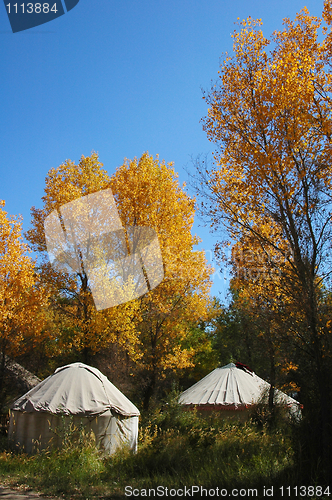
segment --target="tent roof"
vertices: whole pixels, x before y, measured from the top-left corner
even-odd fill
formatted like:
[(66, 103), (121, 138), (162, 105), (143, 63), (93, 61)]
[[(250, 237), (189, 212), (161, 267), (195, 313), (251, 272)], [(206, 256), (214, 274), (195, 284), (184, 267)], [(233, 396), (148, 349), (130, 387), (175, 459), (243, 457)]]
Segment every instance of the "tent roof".
[(91, 415), (97, 415), (103, 413), (108, 410), (112, 410), (121, 415), (126, 416), (134, 416), (140, 414), (139, 410), (97, 369), (81, 363), (73, 363), (56, 369), (54, 373), (13, 403), (12, 410), (17, 410), (27, 412), (46, 412), (54, 414), (74, 415), (81, 414), (86, 416)]
[[(201, 380), (185, 391), (180, 395), (179, 402), (185, 405), (220, 405), (226, 408), (231, 406), (237, 408), (245, 407), (254, 404), (258, 402), (263, 392), (270, 388), (270, 384), (259, 377), (254, 373), (236, 367), (235, 363), (231, 363), (220, 368), (217, 368)], [(299, 404), (296, 400), (277, 390), (276, 395), (277, 401), (289, 405)]]

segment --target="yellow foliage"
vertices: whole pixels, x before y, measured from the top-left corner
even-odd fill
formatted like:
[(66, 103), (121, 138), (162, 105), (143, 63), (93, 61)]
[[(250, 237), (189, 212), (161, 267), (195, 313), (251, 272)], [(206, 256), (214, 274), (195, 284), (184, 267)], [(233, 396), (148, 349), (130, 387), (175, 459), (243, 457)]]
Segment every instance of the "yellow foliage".
[(134, 301), (103, 311), (96, 311), (89, 287), (86, 273), (84, 267), (78, 272), (67, 273), (62, 269), (58, 270), (53, 268), (47, 258), (44, 225), (45, 218), (54, 210), (59, 210), (62, 205), (82, 197), (109, 188), (110, 178), (102, 166), (96, 153), (92, 153), (90, 157), (82, 156), (78, 165), (69, 160), (55, 169), (51, 169), (46, 177), (45, 194), (42, 199), (44, 203), (43, 209), (32, 208), (32, 228), (27, 232), (28, 239), (34, 250), (44, 254), (44, 260), (40, 268), (40, 276), (53, 296), (52, 308), (49, 312), (50, 326), (53, 331), (54, 342), (49, 346), (49, 354), (58, 354), (72, 349), (81, 354), (84, 360), (88, 362), (88, 357), (106, 347), (111, 342), (116, 342), (125, 347), (132, 357), (136, 356), (134, 347), (138, 341), (138, 336), (132, 319), (138, 315), (138, 304)]
[[(164, 278), (160, 285), (139, 298), (105, 310), (97, 311), (94, 306), (87, 277), (83, 268), (78, 272), (66, 273), (62, 270), (54, 270), (46, 257), (41, 267), (41, 275), (53, 295), (53, 306), (49, 312), (50, 322), (55, 325), (53, 351), (60, 353), (72, 348), (86, 357), (99, 351), (114, 343), (124, 348), (132, 360), (151, 370), (179, 369), (189, 366), (194, 352), (180, 347), (188, 334), (191, 324), (206, 317), (210, 301), (209, 294), (212, 270), (207, 264), (204, 252), (194, 251), (193, 246), (200, 240), (191, 234), (195, 210), (195, 200), (189, 197), (179, 183), (172, 164), (159, 161), (158, 157), (154, 159), (146, 153), (138, 160), (126, 160), (111, 177), (103, 170), (97, 154), (93, 152), (90, 157), (82, 157), (77, 167), (70, 159), (47, 175), (43, 209), (32, 208), (32, 228), (28, 233), (29, 240), (35, 250), (46, 254), (46, 244), (44, 232), (44, 220), (54, 210), (59, 210), (62, 205), (81, 197), (108, 188), (112, 190), (123, 227), (144, 226), (154, 229), (158, 236), (164, 268)], [(113, 288), (114, 293), (121, 294), (121, 290)]]
[[(310, 15), (306, 8), (296, 15), (295, 20), (285, 19), (283, 29), (274, 32), (269, 40), (263, 36), (260, 20), (244, 19), (233, 35), (233, 57), (228, 57), (220, 66), (217, 83), (204, 97), (208, 107), (208, 114), (203, 120), (203, 127), (210, 141), (215, 142), (214, 164), (210, 170), (206, 169), (201, 176), (201, 192), (209, 195), (209, 205), (204, 199), (205, 215), (211, 216), (213, 228), (218, 229), (223, 222), (229, 232), (231, 241), (235, 243), (231, 257), (234, 275), (231, 286), (236, 290), (238, 304), (266, 325), (260, 333), (273, 356), (280, 355), (285, 365), (290, 361), (281, 351), (281, 338), (286, 342), (292, 338), (288, 345), (295, 345), (317, 362), (317, 371), (321, 371), (320, 362), (330, 354), (329, 326), (326, 322), (327, 313), (324, 305), (326, 290), (330, 290), (331, 250), (332, 233), (331, 224), (332, 189), (332, 77), (331, 73), (332, 41), (332, 1), (325, 0), (322, 19)], [(326, 24), (322, 39), (319, 35), (323, 19)]]
[[(320, 43), (318, 35), (322, 20), (311, 15), (305, 7), (294, 20), (284, 19), (284, 30), (274, 32), (270, 40), (266, 39), (259, 28), (261, 21), (248, 20), (240, 22), (240, 29), (234, 33), (234, 55), (220, 66), (219, 85), (204, 97), (209, 107), (207, 116), (203, 122), (208, 138), (218, 146), (214, 155), (216, 163), (202, 181), (215, 204), (206, 211), (212, 218), (212, 226), (217, 228), (222, 220), (226, 225), (232, 238), (243, 250), (247, 249), (254, 257), (249, 272), (264, 275), (265, 296), (273, 289), (276, 297), (284, 288), (284, 295), (292, 293), (304, 311), (313, 311), (316, 306), (307, 302), (317, 301), (319, 279), (326, 275), (326, 260), (322, 257), (330, 251), (331, 231), (329, 206), (332, 200), (331, 183), (332, 176), (331, 145), (332, 120), (331, 75), (327, 68), (330, 58), (330, 34)], [(330, 23), (331, 3), (325, 1), (324, 20)], [(248, 267), (247, 263), (238, 260), (237, 264), (244, 272)], [(313, 318), (308, 317), (309, 329), (315, 329)], [(271, 40), (275, 47), (267, 54), (266, 49)]]
[(47, 303), (47, 295), (35, 273), (35, 264), (29, 256), (27, 245), (23, 243), (22, 232), (22, 224), (20, 218), (10, 217), (4, 209), (5, 202), (0, 200), (0, 352), (14, 356), (22, 353), (27, 346), (28, 339), (31, 348), (48, 335), (44, 327), (45, 323), (43, 308)]
[(189, 333), (190, 325), (206, 318), (210, 302), (209, 293), (211, 281), (212, 268), (208, 265), (203, 251), (194, 251), (193, 247), (199, 239), (191, 234), (195, 211), (194, 205), (195, 200), (189, 197), (180, 185), (172, 163), (167, 164), (145, 153), (140, 159), (126, 160), (112, 177), (110, 185), (115, 197), (124, 228), (133, 225), (153, 227), (158, 235), (164, 267), (164, 278), (160, 285), (139, 299), (141, 320), (137, 322), (141, 343), (138, 347), (140, 354), (141, 365), (150, 371), (154, 370), (161, 374), (167, 369), (181, 369), (191, 365), (194, 351), (181, 348), (181, 344)]

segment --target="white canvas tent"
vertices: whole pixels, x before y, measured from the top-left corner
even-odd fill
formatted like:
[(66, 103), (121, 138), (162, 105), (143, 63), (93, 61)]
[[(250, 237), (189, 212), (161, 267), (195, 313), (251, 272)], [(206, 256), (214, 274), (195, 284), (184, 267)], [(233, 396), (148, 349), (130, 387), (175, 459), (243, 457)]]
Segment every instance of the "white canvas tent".
[(87, 432), (93, 431), (98, 446), (108, 454), (112, 454), (119, 446), (126, 445), (135, 451), (137, 446), (139, 410), (97, 369), (81, 363), (74, 363), (56, 369), (54, 373), (13, 403), (10, 414), (9, 438), (12, 444), (29, 453), (48, 447), (61, 447), (62, 441), (61, 432), (72, 423), (76, 426), (83, 426)]
[[(180, 395), (179, 402), (189, 408), (196, 408), (201, 411), (212, 410), (223, 410), (227, 411), (227, 415), (234, 415), (241, 411), (247, 411), (260, 401), (263, 395), (267, 393), (270, 388), (270, 384), (242, 365), (242, 368), (238, 367), (233, 363), (231, 363), (213, 371)], [(297, 401), (278, 390), (275, 390), (275, 401), (279, 404), (289, 407), (291, 413), (299, 418), (301, 414), (301, 409), (300, 405)]]

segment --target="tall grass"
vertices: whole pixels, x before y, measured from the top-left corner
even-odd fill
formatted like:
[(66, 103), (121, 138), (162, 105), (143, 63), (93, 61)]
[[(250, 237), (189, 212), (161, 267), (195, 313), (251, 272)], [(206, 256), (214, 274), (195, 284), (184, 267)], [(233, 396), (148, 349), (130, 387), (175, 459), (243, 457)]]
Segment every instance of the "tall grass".
[(214, 416), (204, 418), (194, 412), (186, 412), (172, 399), (167, 405), (142, 418), (140, 432), (138, 451), (135, 455), (124, 448), (111, 457), (103, 457), (96, 447), (93, 436), (85, 434), (83, 429), (71, 429), (61, 450), (44, 451), (34, 456), (15, 453), (3, 448), (0, 457), (0, 479), (8, 478), (9, 484), (24, 484), (47, 493), (64, 496), (68, 498), (123, 498), (125, 486), (130, 485), (136, 488), (155, 488), (161, 485), (173, 488), (196, 485), (212, 488), (257, 488), (261, 495), (264, 486), (297, 485), (300, 479), (296, 475), (295, 456), (292, 444), (292, 426), (283, 419), (271, 426), (262, 421), (239, 422)]
[(29, 456), (25, 454), (3, 450), (0, 456), (0, 474), (2, 479), (12, 484), (24, 484), (29, 487), (38, 489), (51, 494), (63, 494), (72, 498), (76, 496), (88, 498), (92, 487), (99, 483), (101, 474), (105, 467), (100, 451), (95, 447), (95, 439), (93, 435), (85, 433), (84, 429), (71, 426), (65, 433), (61, 450), (44, 450), (33, 456)]
[(200, 484), (211, 487), (222, 486), (226, 488), (243, 485), (247, 487), (256, 484), (270, 484), (293, 467), (294, 459), (290, 437), (282, 427), (271, 432), (265, 425), (261, 430), (251, 422), (241, 422), (223, 419), (216, 415), (209, 418), (204, 418), (194, 412), (184, 412), (180, 406), (172, 403), (162, 412), (158, 411), (143, 423), (140, 439), (139, 454), (130, 456), (124, 452), (118, 453), (106, 466), (105, 474), (117, 474), (118, 479), (124, 481), (134, 477), (140, 486), (151, 487), (160, 484), (175, 487), (179, 485)]

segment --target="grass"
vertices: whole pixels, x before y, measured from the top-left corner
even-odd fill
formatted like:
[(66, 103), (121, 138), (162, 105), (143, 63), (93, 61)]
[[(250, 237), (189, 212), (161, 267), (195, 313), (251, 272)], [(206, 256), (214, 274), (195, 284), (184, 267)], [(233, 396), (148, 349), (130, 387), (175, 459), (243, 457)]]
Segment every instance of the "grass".
[(292, 427), (282, 419), (272, 428), (263, 422), (240, 422), (211, 417), (203, 418), (192, 412), (185, 412), (173, 401), (162, 411), (158, 410), (142, 419), (140, 433), (138, 452), (134, 454), (125, 449), (108, 458), (103, 457), (95, 446), (93, 436), (70, 429), (61, 450), (44, 451), (32, 457), (7, 450), (7, 442), (2, 442), (0, 457), (0, 479), (8, 485), (24, 485), (42, 492), (73, 499), (112, 498), (124, 498), (125, 486), (142, 490), (163, 487), (176, 489), (200, 484), (206, 488), (257, 488), (259, 498), (263, 498), (263, 487), (275, 487), (302, 484), (296, 475), (295, 454), (292, 445)]

